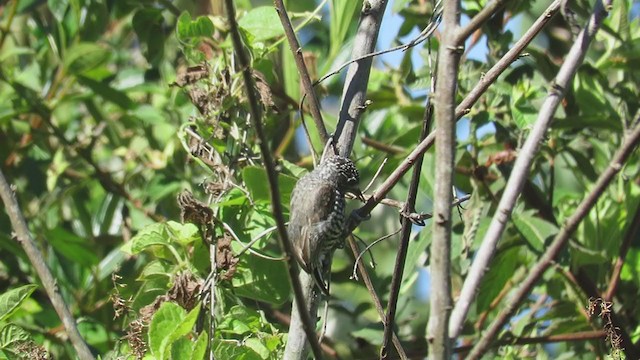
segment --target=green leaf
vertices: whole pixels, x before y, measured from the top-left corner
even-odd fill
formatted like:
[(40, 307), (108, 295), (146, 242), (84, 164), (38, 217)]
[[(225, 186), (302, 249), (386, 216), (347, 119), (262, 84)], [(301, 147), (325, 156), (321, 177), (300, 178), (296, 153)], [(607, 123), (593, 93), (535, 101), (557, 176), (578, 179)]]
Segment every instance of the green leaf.
[(169, 244), (169, 238), (167, 233), (165, 224), (161, 223), (155, 223), (145, 227), (132, 238), (130, 242), (124, 245), (130, 244), (128, 247), (123, 245), (123, 251), (128, 252), (133, 255), (139, 253), (149, 246), (158, 245), (165, 245)]
[(152, 64), (157, 64), (162, 58), (164, 51), (164, 46), (166, 39), (163, 28), (164, 19), (160, 10), (151, 8), (143, 8), (135, 13), (132, 20), (133, 27), (140, 41), (143, 45), (144, 51), (144, 55), (148, 62)]
[(264, 360), (256, 352), (249, 348), (240, 344), (240, 342), (236, 342), (222, 341), (218, 339), (214, 339), (212, 348), (216, 359), (222, 359), (247, 360)]
[(155, 260), (148, 263), (143, 269), (138, 279), (142, 281), (148, 280), (152, 278), (158, 278), (158, 277), (166, 279), (167, 283), (170, 279), (170, 275), (172, 270), (172, 266), (165, 261)]
[(381, 345), (381, 340), (383, 337), (383, 329), (381, 325), (374, 324), (376, 325), (371, 325), (367, 327), (362, 327), (354, 331), (350, 334), (354, 337), (364, 339), (368, 342), (375, 345)]
[(64, 16), (66, 12), (69, 5), (69, 0), (47, 0), (47, 6), (49, 10), (54, 17), (58, 22), (62, 22), (64, 20)]
[(23, 342), (31, 340), (31, 335), (25, 330), (21, 327), (14, 324), (10, 323), (3, 326), (0, 330), (0, 349), (12, 348), (16, 345)]
[(339, 51), (342, 46), (346, 41), (347, 35), (350, 29), (356, 25), (355, 16), (362, 7), (362, 0), (356, 0), (346, 1), (342, 0), (332, 0), (330, 8), (330, 19), (331, 23), (330, 30), (330, 58), (333, 58)]
[(179, 40), (184, 41), (190, 38), (205, 37), (211, 37), (215, 29), (213, 24), (209, 18), (205, 16), (199, 16), (196, 20), (192, 20), (191, 15), (187, 11), (183, 11), (178, 20), (176, 28), (177, 36)]
[(186, 312), (183, 308), (176, 304), (171, 302), (164, 302), (153, 316), (149, 328), (148, 336), (151, 353), (158, 359), (164, 359), (163, 352), (167, 347), (167, 343), (176, 329), (186, 317)]
[(162, 355), (162, 358), (169, 358), (169, 354), (174, 343), (178, 341), (183, 337), (191, 332), (197, 320), (200, 309), (200, 305), (199, 305), (193, 309), (180, 321), (172, 327), (171, 326), (172, 331), (163, 341), (160, 351)]
[(132, 115), (140, 120), (147, 125), (157, 125), (166, 122), (166, 116), (161, 109), (151, 105), (144, 104), (137, 107), (133, 110)]
[(183, 224), (173, 221), (168, 221), (167, 226), (168, 230), (170, 230), (172, 235), (176, 241), (184, 245), (189, 244), (193, 242), (201, 239), (198, 227), (191, 223), (187, 223)]
[(180, 338), (173, 342), (170, 348), (170, 356), (167, 358), (174, 359), (192, 359), (192, 348), (193, 344), (189, 339), (185, 338)]
[(247, 307), (236, 305), (229, 310), (218, 326), (218, 328), (222, 333), (237, 335), (244, 335), (257, 332), (261, 330), (261, 319), (259, 313), (256, 311)]
[(0, 322), (4, 321), (12, 315), (14, 311), (18, 309), (23, 302), (33, 293), (38, 286), (31, 284), (30, 285), (26, 285), (16, 288), (7, 291), (0, 296)]
[(83, 41), (94, 41), (100, 38), (104, 33), (107, 27), (109, 20), (109, 12), (105, 0), (91, 0), (85, 10), (85, 14), (83, 17), (84, 22), (83, 22), (80, 35)]
[(252, 35), (255, 42), (261, 42), (265, 40), (284, 35), (284, 30), (274, 6), (260, 6), (252, 9), (238, 21), (239, 25), (245, 30)]
[(195, 343), (193, 344), (191, 357), (188, 358), (192, 359), (204, 359), (205, 357), (207, 346), (207, 334), (206, 332), (202, 332)]
[(299, 178), (305, 175), (308, 171), (307, 169), (297, 165), (284, 159), (283, 158), (280, 162), (283, 167), (292, 175), (297, 178)]
[(0, 53), (0, 63), (1, 63), (13, 57), (16, 57), (20, 55), (33, 54), (34, 54), (34, 50), (30, 48), (22, 47), (12, 47), (12, 48), (5, 50), (3, 49), (2, 53)]
[(536, 251), (541, 252), (544, 250), (546, 240), (550, 237), (558, 233), (558, 228), (553, 224), (537, 217), (532, 216), (531, 214), (524, 213), (522, 214), (514, 214), (513, 219), (514, 224), (518, 230), (524, 236), (527, 241)]
[(418, 260), (425, 252), (431, 243), (432, 236), (431, 223), (430, 221), (419, 233), (416, 238), (412, 239), (409, 243), (409, 247), (407, 251), (407, 256), (405, 260), (405, 269), (403, 273), (403, 279), (402, 283), (404, 283), (411, 278), (411, 276), (415, 271), (415, 267), (423, 264), (418, 264)]
[(245, 255), (240, 258), (237, 271), (232, 280), (233, 287), (237, 295), (257, 300), (279, 305), (288, 299), (290, 292), (290, 287), (288, 279), (286, 264), (282, 261), (278, 261), (270, 260), (255, 256)]
[[(244, 168), (242, 172), (243, 178), (254, 201), (271, 201), (269, 183), (266, 171), (264, 168), (253, 166), (249, 166)], [(289, 204), (290, 200), (290, 195), (297, 181), (296, 179), (290, 176), (282, 174), (278, 174), (278, 181), (281, 198), (281, 201), (285, 206)]]
[(68, 49), (64, 58), (64, 66), (68, 73), (75, 75), (82, 74), (98, 67), (106, 63), (109, 59), (111, 55), (111, 52), (105, 48), (94, 43), (79, 42)]
[(628, 252), (621, 272), (620, 279), (625, 281), (629, 281), (635, 284), (636, 288), (640, 286), (640, 251), (632, 247)]
[(513, 87), (513, 95), (511, 98), (511, 113), (516, 124), (521, 129), (526, 129), (533, 125), (538, 115), (538, 111), (532, 102), (534, 101), (537, 94), (536, 90), (528, 83), (518, 84), (518, 86)]
[(57, 227), (47, 232), (47, 239), (54, 249), (60, 253), (66, 258), (85, 266), (91, 266), (97, 264), (100, 260), (93, 249), (90, 246), (87, 239), (70, 232), (60, 227)]
[(514, 274), (517, 268), (519, 256), (518, 257), (519, 247), (513, 247), (498, 254), (492, 262), (489, 272), (486, 275), (480, 287), (479, 294), (477, 298), (477, 314), (488, 309), (491, 303), (502, 290), (507, 282)]
[(95, 94), (100, 96), (105, 100), (113, 103), (123, 109), (132, 109), (136, 104), (129, 98), (127, 94), (110, 86), (109, 84), (103, 82), (97, 81), (86, 76), (79, 75), (77, 78), (80, 84), (87, 87), (92, 90)]

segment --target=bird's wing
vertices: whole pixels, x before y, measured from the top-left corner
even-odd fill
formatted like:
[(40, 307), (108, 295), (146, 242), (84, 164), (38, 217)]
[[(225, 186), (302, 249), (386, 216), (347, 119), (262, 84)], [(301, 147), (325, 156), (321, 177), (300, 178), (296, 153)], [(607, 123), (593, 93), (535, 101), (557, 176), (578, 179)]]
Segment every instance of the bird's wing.
[(328, 183), (320, 182), (312, 184), (314, 186), (307, 186), (303, 183), (295, 188), (291, 199), (290, 210), (291, 216), (290, 218), (289, 233), (292, 237), (291, 241), (294, 242), (296, 251), (295, 254), (298, 260), (306, 272), (310, 272), (311, 267), (310, 263), (316, 254), (316, 248), (319, 241), (311, 241), (312, 236), (318, 236), (316, 228), (324, 221), (327, 220), (333, 209), (333, 205), (335, 201), (336, 193), (334, 186)]

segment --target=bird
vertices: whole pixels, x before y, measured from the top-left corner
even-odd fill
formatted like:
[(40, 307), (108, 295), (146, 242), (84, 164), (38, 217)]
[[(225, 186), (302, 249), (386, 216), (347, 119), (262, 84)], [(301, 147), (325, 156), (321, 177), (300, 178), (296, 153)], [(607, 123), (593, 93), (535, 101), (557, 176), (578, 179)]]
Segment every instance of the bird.
[(344, 247), (344, 239), (346, 235), (345, 196), (348, 191), (363, 200), (362, 194), (358, 186), (359, 180), (359, 173), (354, 163), (348, 158), (337, 155), (331, 155), (323, 158), (318, 166), (298, 180), (292, 192), (290, 206), (290, 219), (288, 227), (288, 235), (292, 242), (295, 257), (304, 271), (312, 275), (315, 283), (326, 296), (329, 292), (328, 287), (325, 283), (323, 274), (329, 270), (333, 253), (338, 248)]

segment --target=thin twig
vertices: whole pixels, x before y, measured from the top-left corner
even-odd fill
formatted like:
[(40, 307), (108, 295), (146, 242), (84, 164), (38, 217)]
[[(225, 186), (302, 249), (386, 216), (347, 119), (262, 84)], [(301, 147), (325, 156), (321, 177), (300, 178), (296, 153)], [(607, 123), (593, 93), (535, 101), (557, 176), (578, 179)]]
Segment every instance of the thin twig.
[[(622, 319), (616, 314), (615, 310), (611, 309), (608, 315), (608, 320), (604, 325), (604, 330), (612, 330), (620, 337), (619, 349), (623, 349), (627, 359), (640, 359), (640, 350), (636, 344), (635, 345), (629, 333), (625, 328)], [(580, 286), (581, 290), (589, 297), (600, 298), (599, 290), (585, 270), (582, 268), (576, 273), (572, 273), (572, 276), (576, 279), (576, 283)], [(590, 317), (592, 315), (586, 314)]]
[(23, 215), (16, 200), (15, 195), (4, 176), (0, 169), (0, 194), (18, 241), (24, 250), (40, 279), (50, 301), (62, 323), (79, 358), (84, 360), (95, 359), (86, 343), (76, 327), (76, 322), (61, 294), (56, 280), (47, 266), (47, 263), (42, 255), (30, 233)]
[(383, 168), (388, 160), (389, 159), (385, 157), (381, 164), (378, 168), (376, 172), (369, 183), (368, 184), (364, 189), (364, 190), (361, 192), (366, 193), (380, 174)]
[(619, 254), (613, 267), (608, 287), (603, 297), (605, 301), (612, 301), (614, 295), (620, 278), (620, 274), (624, 264), (628, 251), (633, 240), (638, 238), (638, 234), (640, 234), (640, 204), (639, 204), (631, 221), (630, 225), (620, 246)]
[(364, 144), (373, 148), (377, 150), (383, 151), (393, 155), (398, 155), (406, 153), (408, 149), (398, 146), (389, 144), (364, 136), (361, 139)]
[(280, 193), (277, 179), (277, 175), (262, 125), (262, 117), (251, 69), (249, 65), (249, 60), (241, 40), (235, 15), (233, 0), (225, 0), (227, 15), (230, 26), (230, 32), (235, 52), (244, 80), (246, 92), (250, 108), (251, 119), (253, 123), (257, 137), (257, 141), (261, 151), (269, 183), (273, 213), (278, 230), (281, 246), (287, 258), (289, 276), (293, 289), (298, 311), (302, 322), (302, 327), (316, 359), (322, 359), (322, 352), (314, 331), (315, 327), (305, 306), (304, 296), (302, 286), (298, 278), (299, 270), (298, 266), (294, 259), (292, 246), (287, 234), (282, 206), (280, 202)]
[(456, 43), (460, 45), (464, 44), (467, 38), (475, 31), (480, 28), (480, 26), (495, 14), (499, 10), (510, 0), (495, 0), (488, 4), (470, 20), (470, 22), (463, 27), (459, 28), (456, 34)]
[(19, 1), (18, 0), (14, 0), (10, 8), (9, 9), (7, 18), (5, 26), (1, 29), (0, 30), (3, 34), (0, 34), (0, 49), (2, 48), (6, 39), (6, 37), (10, 32), (14, 17), (15, 16)]
[(284, 5), (283, 0), (274, 0), (274, 5), (281, 21), (291, 50), (295, 61), (302, 84), (305, 90), (305, 95), (310, 99), (309, 108), (319, 134), (322, 143), (326, 143), (329, 137), (320, 110), (320, 104), (315, 93), (308, 71), (303, 58), (302, 49), (298, 41), (287, 13)]
[[(263, 231), (254, 238), (249, 243), (245, 244), (239, 241), (235, 234), (232, 234), (235, 238), (236, 240), (242, 244), (243, 244), (243, 248), (236, 254), (235, 253), (235, 257), (240, 257), (244, 252), (248, 251), (251, 253), (256, 254), (251, 248), (254, 244), (268, 234), (274, 231), (275, 230), (277, 230), (277, 226), (273, 226)], [(284, 258), (270, 258), (270, 260), (284, 260)], [(263, 254), (259, 254), (260, 257)], [(227, 226), (229, 225), (224, 224)]]
[[(372, 283), (365, 264), (361, 259), (357, 264), (361, 277), (366, 287), (370, 294), (377, 312), (383, 322), (385, 314), (380, 300)], [(392, 342), (401, 359), (408, 359), (408, 358), (395, 332), (393, 332)], [(357, 258), (360, 252), (355, 240), (354, 240), (353, 236), (349, 236), (348, 241), (350, 247), (355, 258)]]
[(475, 257), (461, 290), (460, 296), (453, 311), (450, 323), (450, 336), (455, 339), (459, 334), (462, 328), (469, 309), (496, 249), (499, 240), (506, 226), (517, 199), (528, 176), (530, 168), (540, 143), (543, 138), (557, 108), (564, 96), (564, 92), (570, 85), (574, 75), (578, 68), (582, 63), (590, 43), (607, 13), (600, 0), (587, 25), (571, 48), (563, 64), (559, 70), (554, 83), (540, 109), (539, 115), (525, 143), (519, 152), (497, 208), (488, 229)]
[(400, 232), (402, 228), (398, 228), (398, 230), (396, 230), (391, 233), (381, 237), (372, 242), (365, 247), (357, 256), (354, 262), (354, 266), (353, 266), (351, 278), (356, 280), (357, 282), (358, 278), (357, 273), (358, 264), (360, 263), (361, 257), (365, 254), (373, 247), (382, 241), (383, 241), (393, 236), (394, 236)]
[[(389, 299), (384, 325), (384, 329), (382, 345), (380, 353), (382, 359), (387, 359), (389, 356), (388, 350), (391, 336), (391, 329), (394, 327), (397, 304), (401, 282), (403, 277), (407, 253), (409, 245), (409, 240), (414, 222), (410, 217), (404, 215), (414, 213), (416, 200), (421, 173), (424, 154), (421, 154), (416, 160), (408, 190), (406, 203), (401, 211), (403, 215), (401, 218), (402, 225), (401, 229), (400, 242), (391, 283)], [(422, 124), (421, 133), (418, 141), (421, 142), (429, 133), (433, 119), (433, 107), (431, 103), (431, 95), (428, 95), (426, 102)], [(435, 93), (435, 78), (432, 72), (431, 81), (431, 94)]]
[(362, 55), (352, 59), (342, 64), (332, 71), (328, 73), (314, 83), (314, 86), (333, 76), (338, 74), (346, 67), (361, 60), (370, 59), (377, 56), (401, 50), (404, 51), (421, 43), (432, 35), (437, 28), (440, 22), (440, 17), (441, 13), (435, 13), (435, 20), (429, 23), (421, 33), (408, 43), (399, 45), (391, 48)]
[(241, 251), (233, 257), (239, 258), (243, 253), (247, 251), (252, 254), (259, 257), (267, 260), (276, 261), (281, 261), (287, 259), (284, 257), (273, 257), (259, 253), (251, 248), (253, 245), (265, 235), (277, 229), (277, 225), (266, 230), (259, 234), (256, 238), (251, 240), (248, 244), (243, 243), (239, 238), (233, 229), (225, 222), (221, 222), (222, 225), (227, 232), (239, 243), (243, 245), (243, 249), (239, 250)]
[(519, 58), (522, 52), (546, 25), (559, 10), (560, 6), (561, 0), (555, 0), (531, 26), (525, 33), (501, 59), (492, 67), (484, 75), (475, 86), (465, 97), (456, 108), (456, 117), (459, 119), (470, 111), (471, 107), (474, 105), (481, 95), (485, 93), (489, 86), (495, 82), (500, 74)]
[[(536, 337), (521, 337), (497, 340), (496, 344), (497, 346), (512, 345), (544, 344), (559, 342), (581, 341), (606, 338), (607, 334), (606, 331), (599, 330), (595, 331), (588, 331), (564, 334), (559, 334)], [(463, 353), (469, 351), (474, 345), (465, 345), (454, 348), (454, 353)]]
[[(578, 206), (572, 216), (568, 218), (541, 258), (529, 272), (527, 276), (494, 320), (487, 331), (483, 332), (482, 336), (469, 355), (468, 359), (479, 359), (490, 346), (492, 341), (521, 303), (525, 299), (539, 279), (552, 264), (555, 258), (562, 250), (580, 223), (587, 215), (610, 183), (622, 168), (623, 164), (640, 142), (640, 124), (638, 124), (625, 140), (621, 147), (617, 150), (609, 165), (598, 179), (592, 190)], [(598, 1), (599, 9), (595, 13), (600, 19), (592, 19), (592, 25), (605, 16), (599, 11), (606, 11)], [(633, 348), (633, 344), (625, 344), (625, 347)]]

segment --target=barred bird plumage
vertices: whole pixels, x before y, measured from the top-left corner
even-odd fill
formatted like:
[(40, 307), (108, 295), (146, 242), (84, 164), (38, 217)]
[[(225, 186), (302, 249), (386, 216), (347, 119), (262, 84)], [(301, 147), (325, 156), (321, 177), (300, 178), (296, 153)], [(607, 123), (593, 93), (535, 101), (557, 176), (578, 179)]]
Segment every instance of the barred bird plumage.
[(343, 247), (346, 233), (345, 196), (347, 192), (351, 192), (361, 197), (361, 192), (358, 188), (359, 178), (358, 170), (352, 161), (345, 157), (335, 155), (324, 158), (316, 168), (301, 178), (293, 189), (290, 206), (290, 220), (288, 228), (288, 234), (293, 244), (294, 254), (304, 271), (311, 274), (320, 290), (328, 295), (328, 288), (324, 281), (324, 273), (329, 270), (333, 253), (335, 249)]

